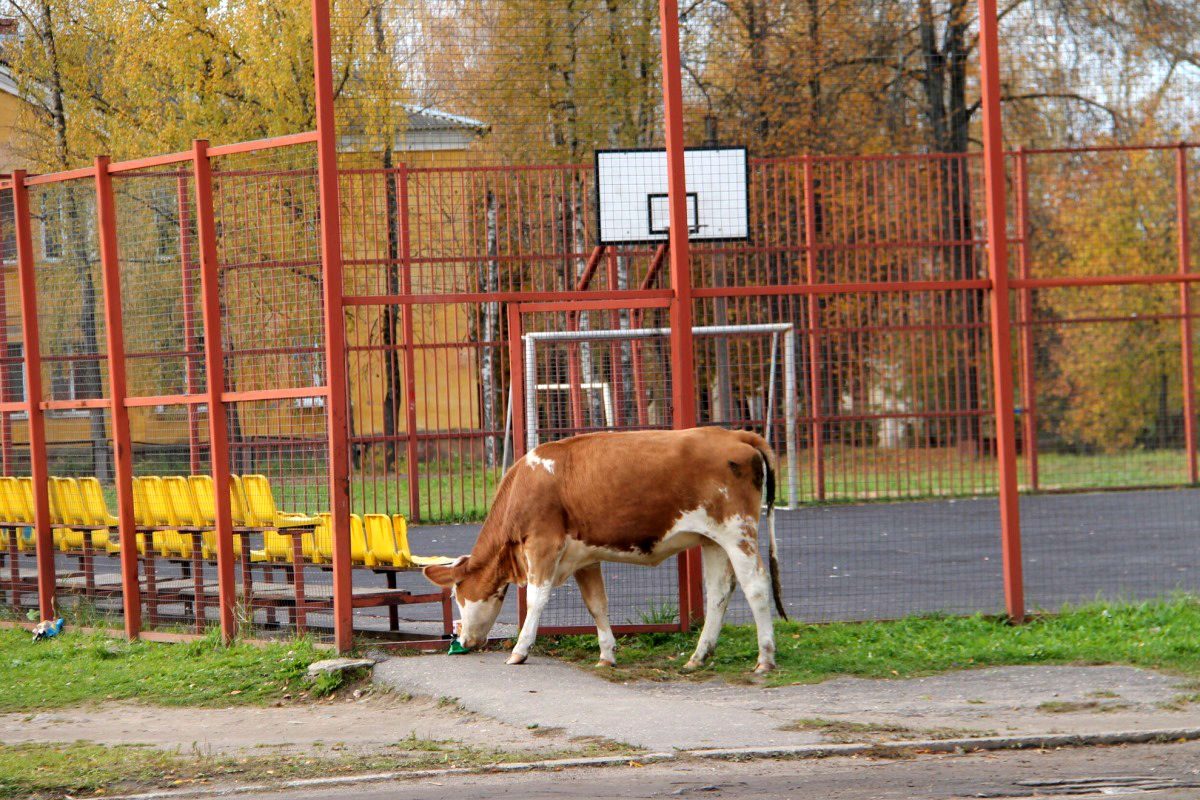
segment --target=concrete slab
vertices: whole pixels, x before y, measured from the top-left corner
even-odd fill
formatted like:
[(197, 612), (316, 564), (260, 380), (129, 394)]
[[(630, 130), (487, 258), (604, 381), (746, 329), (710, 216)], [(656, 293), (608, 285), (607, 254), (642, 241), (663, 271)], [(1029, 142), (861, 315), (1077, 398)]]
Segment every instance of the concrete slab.
[(791, 746), (825, 742), (1007, 735), (1089, 734), (1104, 731), (1151, 731), (1200, 725), (1197, 709), (1173, 703), (1185, 689), (1182, 679), (1130, 667), (1036, 666), (972, 670), (905, 680), (836, 679), (819, 684), (771, 688), (727, 684), (716, 680), (704, 683), (611, 682), (573, 666), (537, 658), (520, 667), (505, 666), (503, 652), (450, 657), (437, 655), (391, 659), (376, 666), (375, 680), (400, 691), (455, 699), (462, 708), (513, 726), (561, 728), (568, 736), (600, 736), (653, 750)]

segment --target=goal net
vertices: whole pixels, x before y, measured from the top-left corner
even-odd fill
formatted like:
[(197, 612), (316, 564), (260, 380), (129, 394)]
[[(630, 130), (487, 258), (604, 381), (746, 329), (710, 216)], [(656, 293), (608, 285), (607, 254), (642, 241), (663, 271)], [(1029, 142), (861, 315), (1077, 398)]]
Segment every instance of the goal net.
[[(527, 332), (522, 336), (524, 397), (516, 413), (523, 413), (527, 451), (542, 443), (594, 430), (670, 429), (673, 421), (669, 360), (669, 327)], [(796, 339), (792, 324), (701, 326), (693, 328), (697, 358), (697, 410), (700, 423), (760, 431), (785, 458), (786, 475), (779, 492), (786, 488), (789, 506), (798, 498)]]

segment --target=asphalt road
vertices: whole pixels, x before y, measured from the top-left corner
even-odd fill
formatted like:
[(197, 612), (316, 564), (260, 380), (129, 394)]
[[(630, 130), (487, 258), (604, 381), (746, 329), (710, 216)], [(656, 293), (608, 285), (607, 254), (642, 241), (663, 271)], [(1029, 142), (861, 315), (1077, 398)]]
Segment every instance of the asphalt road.
[(330, 800), (352, 796), (359, 800), (457, 800), (464, 798), (717, 798), (731, 800), (754, 798), (845, 800), (949, 800), (953, 798), (1100, 797), (1118, 793), (1158, 800), (1192, 800), (1200, 794), (1200, 744), (1190, 743), (921, 757), (907, 760), (835, 759), (804, 761), (759, 761), (745, 762), (689, 761), (655, 765), (509, 774), (450, 776), (419, 780), (322, 788), (260, 795), (281, 800)]
[[(785, 600), (791, 617), (812, 621), (892, 618), (914, 613), (998, 611), (1004, 608), (998, 505), (994, 498), (827, 506), (778, 511), (778, 534)], [(1200, 592), (1200, 489), (1175, 489), (1024, 497), (1021, 516), (1027, 601), (1032, 607), (1051, 608), (1097, 598), (1137, 598), (1158, 596), (1178, 590)], [(673, 560), (653, 569), (623, 565), (605, 565), (606, 583), (614, 622), (658, 621), (675, 613), (677, 571)], [(478, 534), (478, 525), (414, 526), (409, 533), (411, 545), (419, 554), (457, 555), (469, 552)], [(557, 590), (543, 619), (544, 624), (592, 624), (572, 583)], [(437, 606), (402, 607), (401, 619), (430, 622), (441, 617)], [(361, 609), (355, 613), (360, 628), (386, 628), (385, 610)], [(418, 572), (399, 576), (399, 586), (426, 592), (427, 583)], [(383, 577), (364, 570), (355, 570), (356, 585), (384, 586)], [(751, 620), (739, 593), (730, 608), (730, 621)], [(331, 572), (310, 567), (305, 574), (310, 584), (331, 582)], [(500, 621), (509, 625), (516, 623), (515, 593), (511, 593)], [(99, 559), (100, 571), (116, 571), (116, 559)], [(64, 569), (73, 566), (73, 559), (60, 559)], [(322, 614), (310, 620), (320, 627)]]

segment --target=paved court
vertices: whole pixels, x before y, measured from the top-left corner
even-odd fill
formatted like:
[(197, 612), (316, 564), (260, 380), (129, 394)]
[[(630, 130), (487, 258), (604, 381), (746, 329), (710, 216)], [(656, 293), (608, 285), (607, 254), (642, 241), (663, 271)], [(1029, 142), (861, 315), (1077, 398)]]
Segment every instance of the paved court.
[[(1004, 607), (997, 501), (993, 498), (835, 505), (778, 511), (778, 532), (786, 604), (792, 617), (815, 621), (890, 618), (912, 613), (998, 611)], [(1200, 592), (1200, 489), (1179, 489), (1031, 496), (1022, 499), (1022, 526), (1027, 600), (1032, 607), (1055, 608), (1066, 602), (1083, 602), (1101, 596), (1112, 598), (1152, 597), (1178, 590)], [(606, 565), (606, 579), (614, 622), (637, 622), (671, 616), (675, 602), (676, 568), (673, 559), (656, 568)], [(420, 554), (457, 555), (471, 551), (479, 525), (413, 526), (409, 535), (413, 549)], [(548, 624), (586, 624), (591, 623), (571, 583), (557, 591), (543, 620)], [(401, 608), (402, 618), (415, 621), (440, 619), (436, 605)], [(365, 629), (386, 627), (386, 610), (362, 609), (356, 615)], [(400, 575), (400, 586), (426, 592), (426, 583), (419, 573)], [(383, 577), (357, 569), (354, 577), (359, 586), (384, 586)], [(730, 620), (750, 620), (739, 593), (730, 608)], [(311, 583), (329, 583), (331, 572), (309, 567), (305, 579)], [(515, 593), (511, 593), (500, 622), (511, 625), (516, 622)], [(100, 571), (116, 571), (116, 559), (99, 559)], [(60, 559), (64, 568), (74, 563), (72, 559)]]

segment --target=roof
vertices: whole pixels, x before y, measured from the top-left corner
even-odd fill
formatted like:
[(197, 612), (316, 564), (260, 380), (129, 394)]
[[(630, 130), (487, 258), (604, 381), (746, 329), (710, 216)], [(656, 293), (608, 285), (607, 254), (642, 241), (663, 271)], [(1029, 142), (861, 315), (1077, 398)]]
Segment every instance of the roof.
[(408, 116), (408, 129), (415, 131), (454, 130), (470, 130), (480, 133), (486, 132), (490, 126), (481, 121), (467, 117), (448, 113), (431, 107), (424, 107), (406, 104), (402, 107)]
[(20, 92), (17, 84), (7, 64), (0, 64), (0, 91), (19, 98), (22, 96)]

